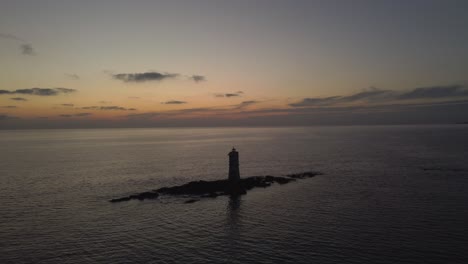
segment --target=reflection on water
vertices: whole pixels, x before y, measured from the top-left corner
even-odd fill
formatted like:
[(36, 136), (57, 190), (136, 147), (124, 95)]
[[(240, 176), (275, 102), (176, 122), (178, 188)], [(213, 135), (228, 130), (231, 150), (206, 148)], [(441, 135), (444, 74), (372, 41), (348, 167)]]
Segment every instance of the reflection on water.
[(226, 224), (227, 224), (230, 236), (235, 235), (233, 236), (238, 237), (239, 227), (241, 223), (240, 222), (240, 214), (241, 196), (239, 195), (230, 195), (229, 197), (228, 204), (226, 212), (226, 220), (227, 218)]
[(229, 230), (234, 231), (238, 231), (238, 228), (240, 224), (240, 214), (241, 214), (240, 210), (241, 200), (241, 196), (237, 195), (230, 195), (228, 200), (228, 204), (226, 212), (227, 216), (227, 224), (229, 228)]
[(241, 200), (241, 196), (237, 195), (230, 195), (228, 201), (226, 213), (226, 236), (225, 241), (228, 255), (233, 255), (238, 254), (238, 250), (241, 246), (242, 226), (240, 214), (241, 214), (240, 210)]
[(241, 196), (239, 195), (231, 195), (229, 196), (228, 211), (232, 212), (236, 211), (240, 207), (241, 201)]

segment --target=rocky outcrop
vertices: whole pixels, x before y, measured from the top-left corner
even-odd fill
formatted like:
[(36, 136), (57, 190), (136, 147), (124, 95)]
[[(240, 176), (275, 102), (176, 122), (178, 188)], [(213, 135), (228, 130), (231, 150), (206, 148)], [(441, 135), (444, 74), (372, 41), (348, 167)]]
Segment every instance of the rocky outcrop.
[(135, 199), (139, 200), (152, 199), (156, 199), (160, 195), (174, 195), (178, 196), (183, 195), (187, 196), (208, 197), (216, 197), (220, 195), (241, 195), (246, 194), (248, 190), (261, 187), (264, 188), (268, 187), (275, 183), (282, 185), (300, 179), (310, 178), (322, 174), (318, 172), (304, 172), (302, 173), (290, 174), (283, 177), (273, 176), (256, 176), (244, 178), (234, 183), (228, 180), (202, 181), (194, 181), (183, 185), (170, 187), (165, 187), (155, 190), (132, 195), (125, 197), (113, 199), (109, 202), (118, 202), (127, 201)]
[(142, 200), (149, 199), (155, 199), (159, 197), (159, 193), (157, 192), (151, 191), (149, 192), (145, 192), (120, 198), (112, 199), (111, 198), (110, 202), (117, 202), (128, 201), (134, 199)]

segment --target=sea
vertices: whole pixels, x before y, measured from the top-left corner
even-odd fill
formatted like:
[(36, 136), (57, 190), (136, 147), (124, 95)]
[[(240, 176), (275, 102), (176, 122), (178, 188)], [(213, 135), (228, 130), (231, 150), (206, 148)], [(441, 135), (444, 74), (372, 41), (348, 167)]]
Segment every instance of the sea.
[[(350, 126), (259, 128), (187, 128), (8, 130), (0, 131), (0, 263), (374, 263), (468, 263), (468, 125), (419, 125), (415, 126)], [(228, 172), (228, 153), (234, 146), (239, 152), (241, 177), (264, 175), (280, 176), (292, 173), (316, 171), (324, 174), (283, 185), (255, 189), (240, 197), (204, 198), (194, 203), (185, 203), (190, 197), (161, 197), (151, 200), (110, 203), (111, 199), (168, 186), (180, 185), (191, 181), (226, 179)]]

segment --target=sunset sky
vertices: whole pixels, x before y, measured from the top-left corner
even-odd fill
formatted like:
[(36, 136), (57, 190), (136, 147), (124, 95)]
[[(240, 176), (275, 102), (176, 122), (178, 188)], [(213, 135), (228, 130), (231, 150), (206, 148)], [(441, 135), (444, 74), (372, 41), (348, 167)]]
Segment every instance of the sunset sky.
[(0, 0), (0, 128), (111, 127), (266, 125), (315, 125), (449, 123), (468, 121), (468, 1), (267, 1), (116, 1), (42, 1)]

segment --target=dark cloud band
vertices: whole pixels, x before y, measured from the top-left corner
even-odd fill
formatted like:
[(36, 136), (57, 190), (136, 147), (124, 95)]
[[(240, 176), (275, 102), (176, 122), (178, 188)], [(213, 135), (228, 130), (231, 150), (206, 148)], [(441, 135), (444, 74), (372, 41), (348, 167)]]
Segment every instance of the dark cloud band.
[(76, 92), (76, 90), (75, 89), (65, 88), (28, 88), (26, 89), (19, 89), (12, 91), (4, 90), (0, 90), (0, 95), (5, 94), (19, 94), (28, 95), (47, 96), (55, 96), (61, 94), (66, 94)]
[(218, 93), (214, 94), (214, 96), (219, 98), (226, 97), (228, 98), (233, 97), (239, 97), (243, 95), (241, 94), (245, 94), (241, 91), (238, 91), (234, 93)]
[[(124, 82), (135, 82), (135, 83), (151, 81), (162, 81), (168, 79), (174, 79), (182, 75), (178, 73), (163, 73), (152, 71), (151, 72), (135, 73), (127, 73), (111, 74), (114, 79), (120, 80)], [(206, 77), (201, 75), (193, 75), (191, 76), (187, 76), (188, 79), (193, 81), (197, 83), (200, 82), (206, 81)]]
[(398, 96), (398, 99), (417, 99), (438, 98), (457, 97), (461, 97), (468, 96), (468, 88), (464, 86), (460, 85), (453, 85), (449, 86), (439, 86), (427, 87), (417, 88), (411, 91), (402, 94)]
[(167, 79), (171, 79), (175, 78), (179, 76), (179, 74), (171, 73), (148, 72), (147, 72), (143, 73), (124, 73), (116, 74), (112, 75), (114, 79), (120, 80), (126, 82), (137, 82), (156, 81), (161, 81)]
[(75, 114), (62, 114), (58, 116), (68, 118), (73, 117), (83, 117), (92, 115), (92, 113), (77, 113)]
[(18, 117), (8, 115), (4, 114), (1, 114), (0, 112), (0, 121), (4, 120), (19, 119)]
[(401, 92), (389, 90), (382, 90), (374, 88), (361, 92), (347, 96), (338, 96), (319, 98), (305, 98), (298, 102), (289, 104), (289, 106), (296, 107), (309, 107), (330, 106), (361, 101), (372, 103), (388, 103), (407, 100), (417, 100), (440, 99), (448, 99), (468, 97), (468, 87), (461, 85), (449, 85), (447, 86), (437, 86), (416, 88), (408, 91)]

